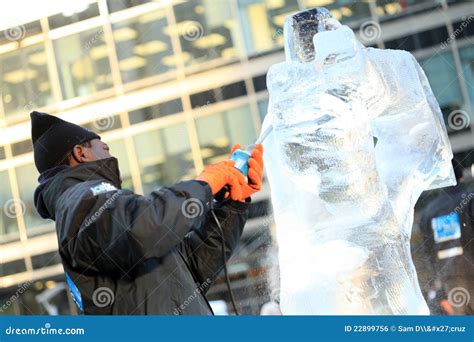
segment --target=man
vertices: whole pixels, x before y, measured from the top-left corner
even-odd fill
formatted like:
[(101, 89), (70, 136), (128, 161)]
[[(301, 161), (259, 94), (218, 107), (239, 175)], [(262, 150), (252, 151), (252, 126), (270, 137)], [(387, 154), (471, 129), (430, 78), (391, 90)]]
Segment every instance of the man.
[(453, 165), (458, 185), (441, 189), (437, 193), (423, 209), (420, 218), (420, 228), (424, 238), (424, 247), (426, 255), (430, 260), (433, 270), (434, 276), (439, 283), (438, 287), (446, 296), (440, 299), (441, 310), (447, 314), (470, 315), (474, 314), (474, 300), (470, 298), (470, 294), (474, 293), (474, 246), (473, 242), (474, 232), (474, 184), (468, 184), (463, 176), (463, 166), (457, 161), (453, 159)]
[[(106, 314), (211, 315), (212, 311), (204, 295), (229, 258), (241, 235), (246, 219), (250, 196), (261, 189), (263, 166), (261, 145), (256, 147), (249, 162), (248, 183), (230, 160), (207, 166), (196, 180), (181, 182), (171, 187), (158, 189), (146, 197), (138, 195), (129, 190), (122, 189), (117, 159), (111, 156), (108, 146), (100, 140), (98, 135), (84, 128), (44, 113), (31, 112), (35, 164), (40, 174), (38, 187), (35, 192), (35, 206), (42, 217), (55, 220), (60, 253), (70, 291), (81, 312), (85, 314)], [(213, 210), (224, 232), (221, 236), (218, 224), (212, 214)], [(213, 197), (224, 192), (223, 200), (217, 201)], [(222, 252), (222, 237), (225, 241), (225, 261)]]

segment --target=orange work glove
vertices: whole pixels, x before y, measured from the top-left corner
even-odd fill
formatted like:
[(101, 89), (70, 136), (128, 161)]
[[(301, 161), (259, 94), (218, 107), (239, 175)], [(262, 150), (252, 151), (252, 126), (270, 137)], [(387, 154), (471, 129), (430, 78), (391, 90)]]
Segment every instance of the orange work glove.
[(233, 201), (242, 201), (247, 197), (243, 197), (242, 189), (244, 186), (248, 187), (244, 176), (240, 172), (239, 170), (234, 167), (235, 162), (228, 160), (206, 166), (199, 176), (195, 179), (208, 183), (211, 189), (213, 195), (217, 194), (220, 190), (226, 186), (226, 185), (230, 187), (230, 195)]
[[(247, 186), (242, 187), (242, 194), (244, 200), (249, 197), (253, 194), (261, 190), (262, 184), (264, 163), (263, 162), (263, 146), (258, 143), (251, 153), (251, 157), (248, 162), (249, 167), (247, 177), (248, 175), (248, 182)], [(235, 144), (231, 151), (231, 155), (236, 150), (241, 148), (240, 144)]]

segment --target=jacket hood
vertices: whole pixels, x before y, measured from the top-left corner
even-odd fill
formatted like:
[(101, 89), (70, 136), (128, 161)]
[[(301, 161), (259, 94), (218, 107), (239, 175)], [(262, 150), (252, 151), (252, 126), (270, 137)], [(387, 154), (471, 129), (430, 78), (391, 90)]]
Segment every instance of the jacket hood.
[(118, 160), (114, 157), (110, 157), (92, 162), (84, 163), (73, 167), (69, 166), (58, 166), (41, 173), (38, 180), (39, 184), (34, 193), (34, 201), (36, 209), (42, 218), (55, 220), (55, 208), (56, 202), (60, 195), (69, 188), (81, 182), (97, 180), (107, 180), (120, 190), (121, 184), (120, 173), (118, 165)]

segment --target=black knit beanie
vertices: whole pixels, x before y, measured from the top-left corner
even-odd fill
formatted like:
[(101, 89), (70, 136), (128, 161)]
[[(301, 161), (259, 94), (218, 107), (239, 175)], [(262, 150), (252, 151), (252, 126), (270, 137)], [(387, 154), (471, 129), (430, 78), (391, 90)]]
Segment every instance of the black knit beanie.
[(55, 116), (34, 111), (30, 114), (32, 127), (32, 138), (34, 153), (34, 159), (37, 170), (41, 173), (57, 165), (74, 146), (95, 139), (101, 139), (97, 134), (85, 128), (63, 120)]

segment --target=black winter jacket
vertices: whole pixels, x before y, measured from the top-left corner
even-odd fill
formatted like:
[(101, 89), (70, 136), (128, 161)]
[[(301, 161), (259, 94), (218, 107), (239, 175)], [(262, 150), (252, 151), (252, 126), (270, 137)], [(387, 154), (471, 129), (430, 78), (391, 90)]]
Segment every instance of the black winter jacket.
[(246, 219), (248, 203), (230, 201), (225, 203), (213, 202), (210, 188), (206, 183), (198, 181), (187, 181), (152, 192), (148, 197), (140, 196), (128, 190), (122, 190), (117, 160), (113, 157), (72, 167), (58, 167), (50, 170), (40, 176), (40, 183), (35, 193), (35, 205), (41, 216), (55, 220), (59, 245), (59, 251), (71, 294), (84, 314), (212, 315), (212, 311), (205, 297), (205, 293), (223, 267), (221, 234), (209, 211), (213, 206), (224, 232), (227, 260), (239, 241)]

